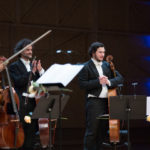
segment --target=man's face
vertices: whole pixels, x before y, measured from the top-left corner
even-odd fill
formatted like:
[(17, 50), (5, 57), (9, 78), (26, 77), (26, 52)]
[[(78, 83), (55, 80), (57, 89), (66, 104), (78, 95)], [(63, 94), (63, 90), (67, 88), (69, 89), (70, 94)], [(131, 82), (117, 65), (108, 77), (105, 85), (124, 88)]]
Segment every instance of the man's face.
[(105, 55), (105, 51), (104, 47), (99, 47), (96, 52), (92, 54), (92, 56), (95, 60), (99, 61), (103, 61)]
[(29, 46), (28, 48), (21, 53), (21, 57), (25, 58), (26, 59), (31, 59), (32, 57), (32, 46)]

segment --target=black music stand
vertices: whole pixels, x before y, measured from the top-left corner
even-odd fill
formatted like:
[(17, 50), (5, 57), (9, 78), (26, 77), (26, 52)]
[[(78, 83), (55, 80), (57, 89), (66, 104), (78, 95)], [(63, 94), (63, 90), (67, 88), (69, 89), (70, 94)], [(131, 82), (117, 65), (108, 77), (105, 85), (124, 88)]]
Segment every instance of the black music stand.
[(60, 95), (52, 95), (50, 94), (49, 96), (45, 96), (41, 97), (33, 113), (32, 118), (33, 119), (44, 118), (48, 118), (49, 120), (49, 149), (51, 150), (52, 145), (51, 136), (51, 119), (59, 119), (59, 120), (61, 119), (61, 115), (67, 102), (68, 102), (69, 96), (69, 95), (62, 94)]
[(114, 119), (127, 120), (128, 132), (128, 150), (130, 150), (130, 130), (129, 132), (130, 126), (130, 120), (139, 119), (144, 119), (146, 115), (146, 96), (142, 95), (125, 95), (121, 96), (118, 96), (110, 97), (110, 119)]
[[(80, 71), (80, 70), (85, 66), (80, 64), (76, 65), (68, 64), (61, 65), (63, 64), (53, 64), (53, 65), (49, 67), (45, 73), (36, 81), (39, 85), (40, 84), (47, 86), (47, 91), (49, 91), (49, 93), (58, 92), (59, 92), (60, 98), (58, 99), (62, 99), (64, 91), (65, 92), (70, 92), (72, 91), (64, 88), (65, 87), (74, 79), (74, 78)], [(59, 125), (60, 133), (59, 131), (60, 139), (60, 150), (61, 150), (61, 118), (61, 114), (60, 112), (59, 114)], [(62, 112), (61, 111), (63, 104), (63, 100), (61, 105), (61, 100), (59, 100), (59, 111)], [(53, 113), (52, 116), (53, 118)]]

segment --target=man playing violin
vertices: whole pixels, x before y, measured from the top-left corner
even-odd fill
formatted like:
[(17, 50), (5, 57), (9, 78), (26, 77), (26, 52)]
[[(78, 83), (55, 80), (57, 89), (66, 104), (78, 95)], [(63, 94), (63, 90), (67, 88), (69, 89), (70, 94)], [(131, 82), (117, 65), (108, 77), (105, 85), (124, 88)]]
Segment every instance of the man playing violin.
[[(37, 120), (32, 120), (32, 121), (29, 125), (24, 119), (28, 118), (27, 117), (27, 116), (31, 116), (36, 104), (35, 98), (27, 98), (22, 94), (27, 93), (29, 84), (29, 82), (34, 81), (35, 81), (44, 73), (44, 69), (42, 67), (40, 60), (38, 61), (35, 60), (31, 62), (30, 60), (32, 59), (33, 52), (33, 48), (34, 47), (30, 46), (19, 55), (19, 59), (15, 62), (11, 64), (10, 64), (9, 68), (10, 76), (14, 84), (14, 87), (18, 95), (20, 100), (20, 104), (19, 113), (20, 119), (23, 125), (25, 135), (25, 139), (24, 144), (22, 149), (25, 150), (31, 150), (33, 149), (34, 141), (34, 137), (37, 130)], [(22, 49), (26, 46), (30, 44), (32, 41), (28, 39), (23, 39), (17, 43), (15, 48), (14, 49), (14, 53), (16, 53)]]
[(99, 42), (95, 42), (91, 44), (91, 45), (88, 52), (91, 58), (88, 62), (86, 62), (84, 67), (79, 74), (78, 79), (79, 77), (79, 84), (81, 88), (85, 90), (86, 94), (86, 130), (84, 138), (84, 150), (102, 150), (102, 144), (107, 133), (108, 127), (108, 120), (103, 119), (99, 119), (97, 118), (101, 116), (104, 114), (108, 114), (108, 89), (111, 88), (117, 87), (117, 85), (123, 83), (123, 78), (119, 73), (119, 72), (115, 70), (116, 76), (115, 78), (113, 74), (109, 64), (105, 61), (103, 61), (105, 55), (105, 51), (104, 44), (103, 44)]

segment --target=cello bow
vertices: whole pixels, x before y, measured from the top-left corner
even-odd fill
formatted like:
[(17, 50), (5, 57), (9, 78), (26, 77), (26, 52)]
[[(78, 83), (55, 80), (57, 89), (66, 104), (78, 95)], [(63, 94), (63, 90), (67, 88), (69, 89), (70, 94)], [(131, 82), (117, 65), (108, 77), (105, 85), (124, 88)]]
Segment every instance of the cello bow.
[(29, 47), (33, 45), (43, 38), (47, 35), (53, 31), (51, 30), (49, 30), (43, 34), (32, 42), (26, 46), (16, 53), (11, 56), (6, 60), (2, 63), (5, 65), (6, 65), (13, 59), (25, 50)]

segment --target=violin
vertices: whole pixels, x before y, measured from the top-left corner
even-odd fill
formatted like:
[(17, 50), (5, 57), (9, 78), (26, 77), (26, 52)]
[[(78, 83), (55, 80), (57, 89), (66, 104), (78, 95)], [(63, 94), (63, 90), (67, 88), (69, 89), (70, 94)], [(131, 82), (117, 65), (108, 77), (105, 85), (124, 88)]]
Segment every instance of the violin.
[[(115, 143), (115, 144), (119, 142), (120, 142), (120, 120), (116, 119), (109, 119), (109, 138), (111, 143)], [(113, 73), (114, 77), (116, 77), (115, 67), (112, 61), (113, 60), (113, 56), (112, 55), (108, 55), (106, 58), (106, 60), (110, 65), (110, 67)], [(109, 103), (110, 99), (110, 96), (117, 96), (117, 92), (116, 88), (112, 89), (109, 89), (108, 92), (108, 108), (110, 108), (110, 101)]]

